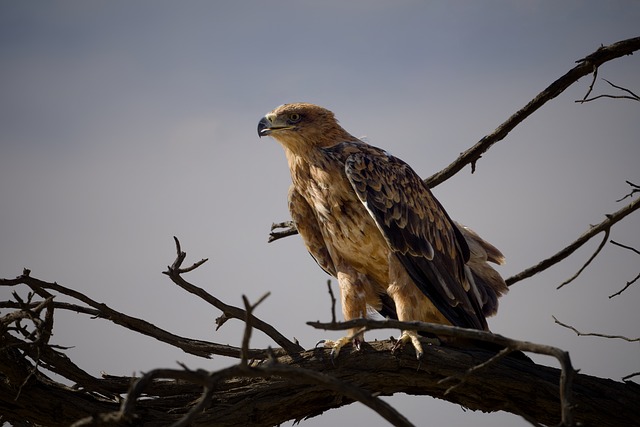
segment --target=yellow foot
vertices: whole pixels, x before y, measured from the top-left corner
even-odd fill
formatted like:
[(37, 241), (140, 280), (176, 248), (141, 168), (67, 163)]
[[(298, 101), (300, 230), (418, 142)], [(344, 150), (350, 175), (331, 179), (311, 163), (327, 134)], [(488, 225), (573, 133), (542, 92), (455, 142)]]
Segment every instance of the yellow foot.
[(357, 350), (360, 350), (361, 339), (357, 338), (353, 338), (349, 336), (346, 336), (341, 338), (336, 341), (328, 340), (322, 340), (317, 343), (316, 346), (317, 347), (322, 344), (324, 348), (331, 348), (331, 359), (334, 360), (338, 355), (343, 346), (352, 342), (354, 346)]
[(416, 352), (416, 356), (419, 361), (424, 354), (420, 340), (420, 338), (416, 331), (403, 331), (401, 336), (396, 342), (392, 349), (392, 353), (394, 353), (400, 349), (404, 347), (407, 342), (411, 342)]

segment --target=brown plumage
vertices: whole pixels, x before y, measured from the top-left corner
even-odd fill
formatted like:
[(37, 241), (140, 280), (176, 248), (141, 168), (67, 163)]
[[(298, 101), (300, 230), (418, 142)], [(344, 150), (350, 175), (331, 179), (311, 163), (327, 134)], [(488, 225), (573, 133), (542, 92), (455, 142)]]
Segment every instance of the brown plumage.
[[(292, 183), (289, 193), (289, 208), (294, 222), (310, 253), (325, 271), (338, 279), (344, 319), (366, 317), (368, 306), (384, 315), (406, 321), (418, 320), (484, 330), (488, 329), (485, 316), (495, 313), (499, 296), (507, 290), (502, 278), (486, 262), (502, 263), (504, 258), (500, 252), (469, 229), (455, 224), (418, 175), (403, 161), (354, 137), (340, 126), (331, 111), (310, 103), (283, 104), (261, 119), (258, 126), (258, 136), (271, 136), (283, 146), (291, 173)], [(404, 331), (398, 343), (412, 342), (419, 357), (423, 353), (417, 334), (412, 331)], [(327, 341), (324, 345), (333, 347), (336, 354), (350, 338), (345, 337), (335, 342)], [(354, 341), (357, 345), (363, 337), (351, 331)]]

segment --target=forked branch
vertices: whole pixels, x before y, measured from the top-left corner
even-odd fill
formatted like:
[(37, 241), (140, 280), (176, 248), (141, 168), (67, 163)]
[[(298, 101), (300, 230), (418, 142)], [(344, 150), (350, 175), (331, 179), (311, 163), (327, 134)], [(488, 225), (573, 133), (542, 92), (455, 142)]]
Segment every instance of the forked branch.
[(594, 236), (602, 232), (607, 232), (613, 225), (640, 208), (640, 199), (637, 199), (628, 205), (612, 214), (606, 215), (606, 219), (597, 225), (592, 226), (577, 239), (569, 245), (550, 257), (536, 264), (505, 280), (508, 286), (510, 286), (522, 280), (532, 276), (553, 266), (569, 256), (586, 243)]
[[(244, 321), (247, 316), (246, 310), (225, 303), (203, 289), (188, 282), (182, 276), (183, 272), (191, 271), (203, 264), (207, 259), (199, 261), (186, 269), (182, 269), (181, 266), (185, 259), (186, 253), (181, 250), (180, 243), (178, 239), (174, 237), (177, 255), (176, 259), (172, 265), (163, 273), (170, 277), (173, 282), (183, 289), (197, 296), (218, 309), (224, 313), (217, 320), (218, 328), (229, 319), (234, 318)], [(253, 326), (264, 333), (271, 338), (286, 351), (292, 353), (296, 353), (304, 350), (301, 346), (291, 341), (278, 332), (274, 327), (258, 318), (251, 316), (251, 321)]]
[[(377, 329), (390, 329), (413, 330), (425, 332), (439, 336), (453, 337), (496, 344), (506, 349), (483, 364), (474, 365), (458, 378), (462, 382), (470, 375), (492, 363), (497, 361), (510, 352), (517, 351), (524, 351), (556, 357), (561, 366), (560, 384), (559, 384), (561, 407), (561, 424), (565, 426), (574, 426), (573, 419), (572, 385), (575, 374), (568, 352), (562, 350), (555, 347), (517, 340), (484, 331), (469, 329), (446, 325), (413, 321), (408, 323), (389, 319), (381, 321), (366, 319), (355, 319), (350, 321), (325, 323), (319, 322), (307, 322), (307, 324), (315, 328), (327, 330), (343, 330), (355, 328), (362, 328), (366, 330)], [(451, 381), (454, 377), (445, 377), (442, 382)], [(450, 391), (450, 387), (446, 393)]]

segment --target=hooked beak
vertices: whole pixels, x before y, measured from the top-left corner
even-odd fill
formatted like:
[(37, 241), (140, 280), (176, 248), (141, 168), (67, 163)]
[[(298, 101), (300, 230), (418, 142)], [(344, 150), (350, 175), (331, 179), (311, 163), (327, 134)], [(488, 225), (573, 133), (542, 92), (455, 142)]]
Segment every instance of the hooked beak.
[(262, 118), (259, 122), (257, 128), (258, 135), (259, 137), (271, 135), (273, 133), (277, 131), (282, 130), (292, 129), (294, 127), (284, 123), (278, 123), (277, 117), (274, 113), (269, 113)]
[(258, 137), (267, 136), (271, 133), (271, 123), (266, 115), (259, 122), (257, 127)]

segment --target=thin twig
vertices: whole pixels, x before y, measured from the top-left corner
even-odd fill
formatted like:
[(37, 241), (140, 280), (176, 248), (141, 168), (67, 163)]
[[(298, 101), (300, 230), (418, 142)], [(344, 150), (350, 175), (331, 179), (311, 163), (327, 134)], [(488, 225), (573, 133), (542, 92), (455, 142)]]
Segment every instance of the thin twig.
[(608, 297), (610, 299), (621, 294), (628, 288), (633, 284), (640, 279), (640, 272), (635, 278), (630, 281), (628, 281), (624, 287), (620, 290), (617, 292), (613, 294)]
[(587, 99), (574, 101), (579, 103), (590, 102), (599, 99), (603, 98), (614, 99), (627, 99), (631, 100), (638, 101), (640, 102), (640, 98), (636, 98), (631, 96), (623, 95), (616, 95), (603, 94)]
[(583, 98), (582, 101), (574, 101), (577, 102), (586, 102), (586, 100), (593, 90), (593, 89), (595, 85), (598, 73), (598, 67), (594, 66), (593, 73), (592, 81), (591, 82), (586, 93)]
[[(99, 311), (99, 317), (106, 319), (116, 324), (181, 349), (186, 352), (201, 357), (210, 358), (212, 354), (217, 354), (236, 358), (240, 355), (240, 349), (233, 346), (219, 344), (206, 341), (191, 339), (176, 335), (156, 326), (145, 320), (127, 315), (113, 309), (107, 305), (96, 301), (79, 292), (55, 283), (47, 282), (25, 275), (12, 279), (0, 279), (0, 286), (15, 286), (19, 284), (25, 284), (35, 291), (42, 292), (47, 289), (69, 296)], [(267, 358), (267, 350), (260, 350), (252, 349), (250, 357), (259, 358)]]
[(617, 89), (628, 93), (630, 95), (614, 95), (604, 94), (596, 96), (591, 98), (587, 98), (593, 88), (597, 73), (597, 69), (594, 73), (594, 79), (591, 86), (585, 97), (581, 100), (574, 101), (578, 103), (583, 103), (593, 101), (597, 99), (603, 98), (620, 99), (628, 99), (640, 102), (640, 97), (630, 90), (626, 88), (618, 86), (606, 79), (601, 79), (606, 82), (611, 86)]
[(622, 244), (613, 240), (612, 239), (610, 243), (611, 243), (615, 245), (629, 250), (634, 252), (639, 255), (640, 255), (640, 251), (633, 247)]
[[(294, 221), (285, 221), (278, 223), (272, 223), (271, 230), (269, 236), (268, 243), (270, 243), (281, 238), (297, 234), (298, 232), (293, 222)], [(283, 230), (277, 230), (281, 228)]]
[(603, 80), (613, 87), (620, 90), (628, 93), (636, 100), (640, 101), (640, 96), (639, 96), (630, 90), (626, 88), (619, 86), (618, 86), (614, 84), (608, 80), (603, 78)]
[(629, 338), (624, 336), (616, 335), (611, 335), (596, 333), (585, 333), (581, 332), (574, 327), (570, 325), (565, 324), (561, 322), (554, 316), (552, 316), (555, 323), (561, 326), (569, 329), (576, 333), (576, 335), (581, 336), (591, 336), (612, 339), (621, 339), (630, 342), (639, 342), (640, 338)]
[(468, 369), (465, 373), (460, 376), (450, 376), (442, 379), (437, 382), (440, 384), (454, 379), (459, 381), (447, 389), (444, 394), (446, 395), (453, 391), (464, 383), (467, 378), (478, 371), (498, 361), (503, 358), (507, 355), (513, 351), (508, 347), (506, 347), (500, 351), (486, 361), (472, 367)]
[(635, 193), (640, 192), (640, 186), (637, 185), (627, 180), (626, 183), (632, 187), (632, 191), (620, 199), (618, 200), (615, 201), (618, 202), (619, 202), (627, 198), (632, 198)]
[[(181, 275), (181, 265), (187, 254), (181, 250), (178, 239), (174, 237), (176, 244), (177, 257), (173, 264), (163, 273), (169, 276), (173, 282), (185, 290), (199, 297), (223, 312), (224, 319), (220, 322), (222, 323), (232, 317), (243, 321), (246, 317), (246, 311), (240, 308), (226, 304), (203, 289), (186, 281)], [(259, 319), (254, 316), (251, 321), (254, 327), (267, 335), (286, 351), (290, 353), (297, 353), (304, 350), (300, 345), (289, 340), (280, 333), (271, 325)]]
[(510, 286), (522, 280), (532, 276), (551, 267), (569, 256), (593, 237), (601, 232), (611, 228), (614, 224), (618, 222), (628, 215), (640, 208), (640, 199), (635, 200), (623, 208), (612, 214), (606, 215), (606, 219), (597, 225), (592, 226), (577, 239), (569, 245), (552, 256), (536, 264), (505, 280), (506, 284)]
[(572, 276), (568, 279), (561, 283), (556, 289), (559, 289), (568, 284), (577, 278), (596, 257), (601, 251), (607, 242), (610, 232), (610, 228), (606, 228), (604, 232), (605, 234), (601, 242), (596, 250), (581, 268)]
[(246, 315), (244, 320), (245, 322), (245, 329), (242, 342), (241, 351), (240, 366), (245, 369), (248, 365), (249, 344), (252, 330), (253, 328), (253, 319), (255, 319), (253, 312), (256, 307), (270, 295), (270, 292), (265, 293), (255, 304), (251, 304), (246, 296), (242, 295), (243, 302), (245, 306)]

